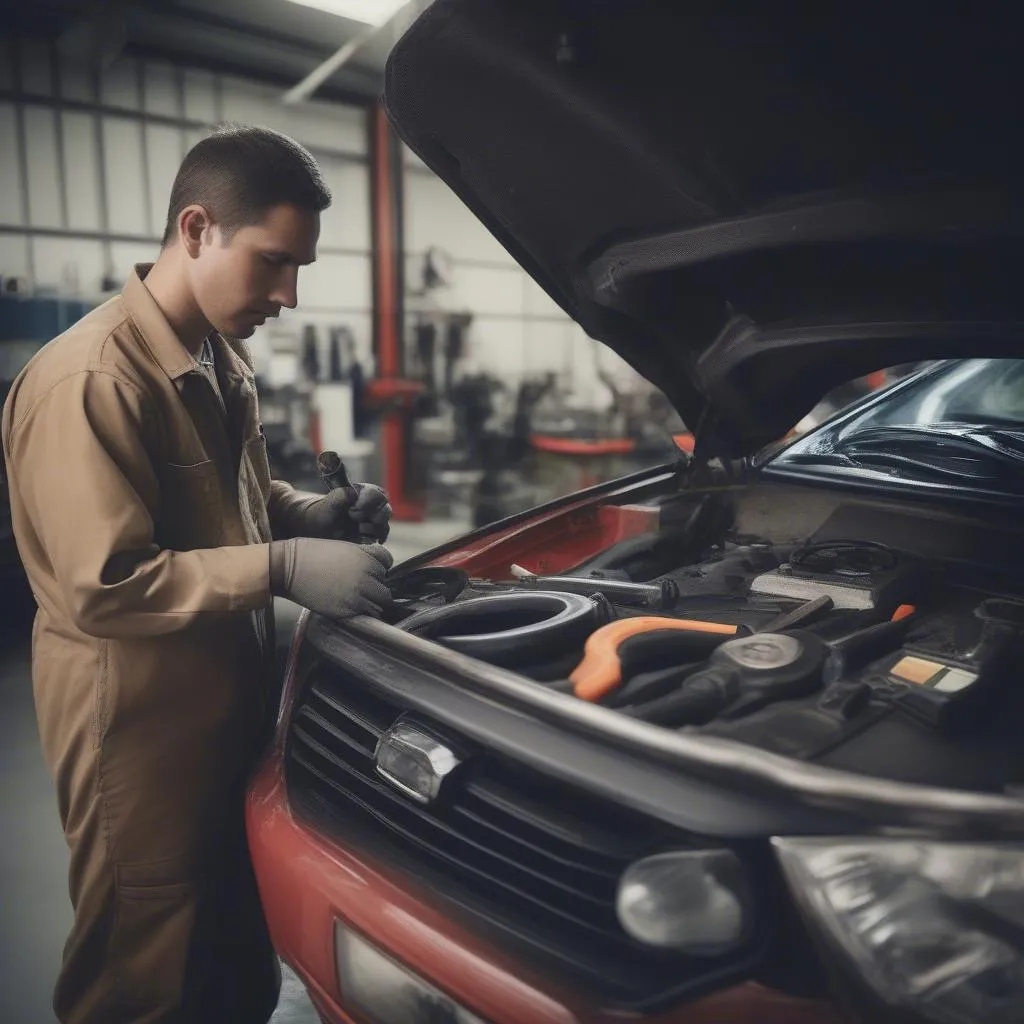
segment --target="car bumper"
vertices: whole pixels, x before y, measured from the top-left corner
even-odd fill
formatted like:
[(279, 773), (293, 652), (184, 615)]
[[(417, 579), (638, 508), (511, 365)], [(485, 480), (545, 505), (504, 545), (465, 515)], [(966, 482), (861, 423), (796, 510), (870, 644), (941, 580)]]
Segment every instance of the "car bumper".
[[(621, 1024), (623, 1015), (589, 1004), (583, 993), (560, 990), (445, 914), (412, 880), (370, 861), (355, 849), (312, 830), (295, 818), (288, 803), (279, 748), (275, 748), (255, 777), (247, 803), (247, 823), (250, 847), (267, 920), (277, 951), (304, 981), (318, 1010), (326, 1021), (368, 1024), (365, 1018), (352, 1015), (338, 982), (335, 949), (336, 927), (339, 923), (472, 1012), (495, 1024), (573, 1024)], [(658, 1024), (706, 1024), (723, 1021), (740, 1024), (838, 1024), (843, 1018), (825, 1003), (791, 998), (750, 982), (645, 1020)]]

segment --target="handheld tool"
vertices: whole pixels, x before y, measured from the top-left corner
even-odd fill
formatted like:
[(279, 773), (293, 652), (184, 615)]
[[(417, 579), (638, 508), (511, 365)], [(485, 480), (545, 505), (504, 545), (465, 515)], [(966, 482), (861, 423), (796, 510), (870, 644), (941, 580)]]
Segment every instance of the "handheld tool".
[[(340, 489), (344, 490), (350, 507), (355, 506), (359, 492), (352, 484), (344, 462), (336, 451), (328, 450), (320, 453), (317, 460), (319, 474), (327, 490), (331, 491)], [(371, 522), (359, 523), (359, 543), (370, 544), (377, 542), (376, 528)]]
[[(622, 657), (626, 642), (635, 637), (656, 632), (678, 631), (681, 638), (677, 645), (690, 648), (676, 652), (682, 660), (705, 657), (724, 641), (744, 634), (748, 631), (742, 626), (697, 620), (684, 620), (655, 616), (639, 616), (610, 623), (591, 634), (585, 644), (583, 659), (570, 676), (576, 696), (589, 701), (598, 701), (612, 692), (621, 683), (623, 675)], [(660, 636), (656, 641), (659, 645), (665, 641)]]

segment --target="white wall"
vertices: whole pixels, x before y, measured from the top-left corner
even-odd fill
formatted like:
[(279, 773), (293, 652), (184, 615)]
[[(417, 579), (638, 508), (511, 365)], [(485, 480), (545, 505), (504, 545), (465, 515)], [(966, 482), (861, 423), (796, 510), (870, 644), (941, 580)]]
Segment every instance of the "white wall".
[[(319, 261), (299, 275), (300, 307), (252, 339), (257, 363), (266, 366), (271, 348), (297, 343), (305, 324), (316, 324), (325, 345), (328, 327), (348, 326), (368, 368), (372, 367), (372, 288), (370, 206), (366, 115), (362, 109), (318, 102), (284, 107), (277, 87), (155, 61), (120, 59), (103, 72), (53, 58), (52, 48), (33, 40), (0, 40), (0, 193), (0, 275), (28, 276), (38, 291), (101, 298), (105, 278), (122, 283), (134, 264), (156, 257), (172, 180), (184, 153), (216, 123), (225, 120), (264, 124), (285, 131), (312, 148), (334, 193), (334, 204), (324, 217)], [(582, 405), (603, 405), (609, 396), (596, 377), (596, 352), (605, 368), (627, 382), (633, 373), (610, 351), (589, 340), (513, 260), (459, 199), (403, 146), (406, 165), (404, 205), (407, 284), (415, 289), (426, 250), (436, 246), (446, 251), (455, 262), (451, 287), (434, 293), (430, 301), (443, 309), (473, 313), (467, 369), (486, 369), (513, 383), (529, 374), (555, 370)], [(406, 299), (407, 326), (411, 326), (419, 299)]]
[[(362, 109), (314, 101), (287, 108), (280, 101), (281, 90), (261, 83), (158, 62), (121, 58), (103, 72), (55, 58), (52, 48), (38, 40), (0, 40), (0, 157), (0, 274), (28, 278), (37, 292), (102, 299), (104, 278), (122, 283), (134, 263), (152, 261), (158, 253), (172, 180), (186, 151), (220, 121), (263, 124), (284, 131), (314, 150), (335, 200), (323, 218), (320, 261), (300, 274), (300, 310), (283, 316), (273, 329), (275, 346), (297, 340), (305, 323), (317, 324), (326, 345), (326, 327), (350, 327), (365, 359), (371, 351), (370, 215), (365, 113)], [(263, 329), (252, 341), (258, 364), (269, 358), (271, 329)]]
[(407, 324), (413, 325), (418, 310), (467, 311), (474, 315), (463, 372), (486, 371), (514, 385), (524, 377), (551, 371), (558, 374), (563, 387), (572, 390), (574, 403), (587, 407), (603, 407), (611, 398), (596, 374), (599, 366), (627, 385), (637, 380), (636, 373), (613, 352), (588, 337), (519, 265), (452, 191), (423, 165), (411, 151), (404, 147), (405, 169), (404, 222), (407, 285), (415, 291), (421, 281), (423, 261), (427, 250), (434, 246), (448, 254), (453, 267), (450, 286), (437, 289), (426, 300), (407, 298)]

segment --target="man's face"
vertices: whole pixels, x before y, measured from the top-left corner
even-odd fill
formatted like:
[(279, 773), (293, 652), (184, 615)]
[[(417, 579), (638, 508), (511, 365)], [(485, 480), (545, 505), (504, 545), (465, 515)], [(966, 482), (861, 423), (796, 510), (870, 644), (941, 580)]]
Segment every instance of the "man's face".
[(269, 209), (260, 223), (238, 229), (225, 246), (220, 229), (215, 224), (204, 232), (197, 258), (189, 261), (193, 294), (204, 316), (217, 331), (228, 337), (247, 338), (268, 318), (277, 316), (282, 307), (293, 308), (297, 305), (297, 282), (299, 267), (315, 262), (320, 226), (318, 214), (286, 203)]

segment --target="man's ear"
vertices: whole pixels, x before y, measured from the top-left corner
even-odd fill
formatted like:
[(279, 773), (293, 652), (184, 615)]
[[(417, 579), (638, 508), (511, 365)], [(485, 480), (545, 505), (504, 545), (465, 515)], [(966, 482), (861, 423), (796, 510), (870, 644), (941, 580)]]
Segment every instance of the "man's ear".
[(178, 218), (179, 235), (189, 256), (193, 258), (198, 257), (204, 241), (209, 241), (213, 230), (212, 220), (205, 208), (195, 203), (181, 211)]

